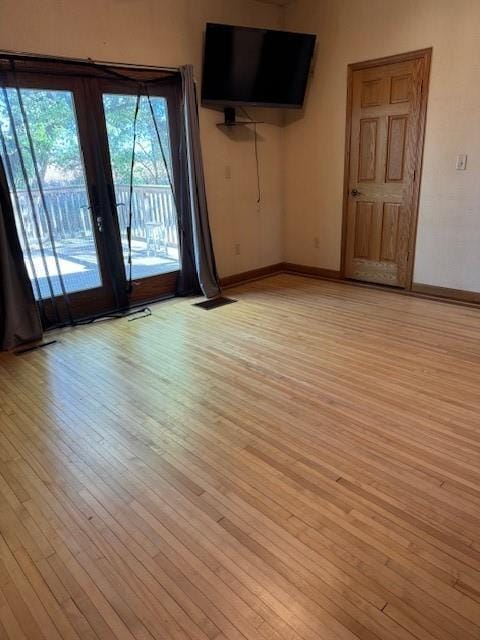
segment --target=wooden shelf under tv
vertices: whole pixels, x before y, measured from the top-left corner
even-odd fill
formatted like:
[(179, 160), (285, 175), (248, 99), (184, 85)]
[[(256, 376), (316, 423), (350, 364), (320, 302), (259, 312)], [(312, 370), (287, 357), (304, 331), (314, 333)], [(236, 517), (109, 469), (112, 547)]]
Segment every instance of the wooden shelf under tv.
[(237, 126), (255, 125), (259, 124), (263, 124), (263, 122), (261, 121), (236, 121), (232, 123), (227, 123), (223, 122), (217, 123), (216, 126), (220, 128), (229, 128)]

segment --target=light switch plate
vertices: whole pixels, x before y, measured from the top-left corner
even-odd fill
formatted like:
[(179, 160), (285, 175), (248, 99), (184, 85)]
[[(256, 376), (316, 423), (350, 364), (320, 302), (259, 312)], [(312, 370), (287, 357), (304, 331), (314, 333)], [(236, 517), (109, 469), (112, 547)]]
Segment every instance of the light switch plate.
[(465, 154), (460, 154), (457, 156), (456, 165), (456, 170), (465, 170), (467, 165), (467, 155)]

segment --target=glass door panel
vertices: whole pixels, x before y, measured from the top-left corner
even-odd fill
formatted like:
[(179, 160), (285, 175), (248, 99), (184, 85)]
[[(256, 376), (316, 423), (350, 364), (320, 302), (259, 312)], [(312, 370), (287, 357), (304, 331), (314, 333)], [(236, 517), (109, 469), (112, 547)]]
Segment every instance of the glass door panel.
[(41, 299), (67, 294), (73, 294), (101, 288), (103, 284), (99, 255), (97, 249), (97, 232), (92, 221), (91, 206), (78, 130), (73, 92), (68, 90), (5, 87), (0, 93), (1, 153), (9, 182), (19, 237), (36, 298)]
[[(109, 152), (126, 273), (130, 276), (128, 230), (130, 219), (130, 197), (131, 201), (131, 259), (132, 279), (137, 280), (179, 271), (179, 256), (177, 220), (174, 198), (170, 184), (173, 180), (167, 101), (164, 97), (150, 96), (150, 104), (147, 96), (140, 96), (135, 126), (135, 115), (137, 104), (137, 95), (113, 93), (103, 93), (103, 104), (108, 140)], [(133, 190), (130, 195), (131, 173)], [(132, 155), (134, 151), (132, 169)]]

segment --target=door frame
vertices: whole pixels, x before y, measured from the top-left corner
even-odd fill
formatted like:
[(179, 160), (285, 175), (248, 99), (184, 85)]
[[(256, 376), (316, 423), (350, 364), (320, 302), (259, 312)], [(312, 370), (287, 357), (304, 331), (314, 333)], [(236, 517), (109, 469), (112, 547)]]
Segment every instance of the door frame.
[(408, 291), (412, 288), (418, 221), (418, 215), (422, 170), (429, 85), (430, 71), (433, 47), (361, 62), (349, 64), (347, 68), (347, 94), (344, 175), (343, 192), (341, 262), (340, 277), (345, 280), (345, 273), (348, 209), (352, 121), (353, 97), (353, 75), (355, 71), (419, 59), (423, 60), (422, 71), (422, 86), (419, 119), (419, 133), (416, 143), (416, 158), (414, 174), (412, 209), (408, 246), (407, 267), (407, 280), (403, 289)]

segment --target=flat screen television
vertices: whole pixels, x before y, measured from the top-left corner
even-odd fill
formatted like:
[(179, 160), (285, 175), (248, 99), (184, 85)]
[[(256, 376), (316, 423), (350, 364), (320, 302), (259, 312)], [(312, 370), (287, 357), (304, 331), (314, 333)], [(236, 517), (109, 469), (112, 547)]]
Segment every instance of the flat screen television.
[(205, 41), (202, 87), (202, 103), (208, 105), (236, 106), (243, 105), (301, 108), (303, 104), (311, 61), (315, 45), (316, 35), (207, 23)]

